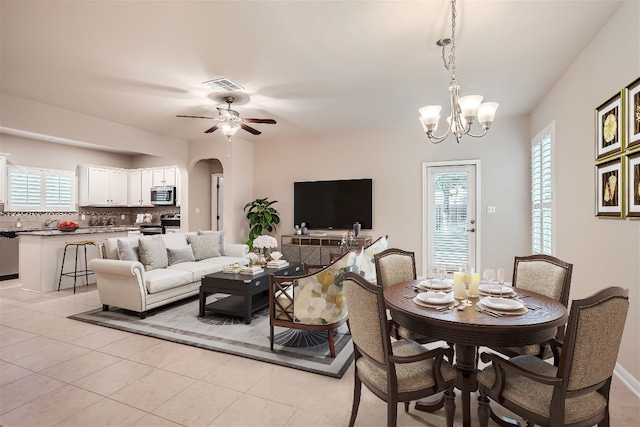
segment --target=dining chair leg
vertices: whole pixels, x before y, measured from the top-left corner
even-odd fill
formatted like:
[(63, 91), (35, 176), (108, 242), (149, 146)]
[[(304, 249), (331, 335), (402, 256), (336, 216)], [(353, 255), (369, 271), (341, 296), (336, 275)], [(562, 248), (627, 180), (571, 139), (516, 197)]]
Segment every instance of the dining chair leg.
[(490, 412), (489, 404), (489, 400), (485, 393), (481, 392), (478, 397), (478, 402), (479, 404), (478, 409), (478, 413), (479, 423), (480, 427), (488, 427), (489, 417), (489, 410)]
[(351, 415), (349, 423), (349, 427), (353, 427), (357, 416), (359, 406), (361, 394), (361, 387), (362, 383), (358, 377), (357, 371), (355, 374), (354, 390), (354, 394), (352, 408)]
[(410, 401), (406, 401), (404, 402), (405, 412), (409, 413), (407, 412), (409, 412)]
[(389, 397), (387, 403), (388, 409), (387, 408), (388, 415), (387, 427), (396, 427), (397, 423), (397, 400)]
[(270, 326), (270, 348), (273, 352), (274, 344), (274, 327), (272, 323)]
[(452, 387), (444, 392), (444, 397), (445, 403), (444, 401), (445, 412), (447, 427), (453, 427), (453, 423), (455, 414), (455, 393)]

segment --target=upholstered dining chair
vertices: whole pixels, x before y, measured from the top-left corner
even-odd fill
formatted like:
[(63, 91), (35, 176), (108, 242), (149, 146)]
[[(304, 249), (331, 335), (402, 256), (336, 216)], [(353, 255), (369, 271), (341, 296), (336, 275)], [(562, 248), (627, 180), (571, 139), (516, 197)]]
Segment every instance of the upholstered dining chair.
[[(374, 258), (377, 282), (383, 289), (397, 283), (415, 280), (417, 276), (416, 272), (415, 257), (415, 253), (396, 248), (389, 248), (384, 251), (374, 255)], [(392, 335), (395, 339), (400, 337), (411, 339), (422, 344), (435, 341), (435, 340), (416, 333), (402, 326), (398, 325), (390, 318)]]
[(440, 348), (428, 350), (417, 342), (407, 339), (402, 339), (392, 342), (387, 318), (382, 286), (371, 283), (357, 273), (345, 273), (343, 283), (343, 290), (349, 314), (349, 323), (354, 349), (355, 365), (354, 396), (349, 426), (354, 426), (359, 407), (362, 383), (378, 397), (387, 403), (387, 426), (397, 426), (397, 402), (404, 402), (405, 411), (409, 410), (410, 401), (419, 399), (441, 392), (445, 394), (445, 411), (447, 426), (452, 427), (455, 408), (455, 394), (453, 390), (456, 371), (450, 363), (453, 358), (453, 350), (449, 348)]
[(507, 360), (495, 354), (481, 353), (482, 361), (491, 363), (476, 376), (479, 384), (478, 410), (480, 426), (487, 427), (490, 414), (489, 398), (526, 420), (528, 426), (534, 424), (551, 427), (562, 426), (609, 426), (609, 391), (629, 306), (628, 290), (617, 287), (610, 287), (599, 292), (590, 297), (572, 302), (564, 341), (552, 341), (563, 347), (557, 367), (535, 356), (521, 355)]
[(348, 271), (359, 271), (355, 265), (356, 255), (353, 251), (344, 254), (332, 263), (315, 272), (309, 273), (305, 266), (305, 275), (296, 277), (271, 275), (269, 286), (270, 348), (274, 350), (274, 330), (275, 326), (311, 331), (327, 331), (327, 338), (331, 357), (335, 357), (334, 331), (347, 321), (348, 316), (342, 291), (343, 274)]
[[(512, 286), (535, 292), (557, 300), (567, 307), (568, 303), (573, 265), (550, 255), (536, 254), (535, 255), (515, 257), (513, 272)], [(548, 344), (541, 343), (516, 347), (498, 348), (491, 349), (507, 356), (512, 357), (519, 355), (537, 355), (542, 358), (547, 358), (551, 356), (551, 350)], [(564, 327), (559, 327), (556, 338), (561, 341), (564, 334)], [(559, 355), (555, 354), (557, 366)]]

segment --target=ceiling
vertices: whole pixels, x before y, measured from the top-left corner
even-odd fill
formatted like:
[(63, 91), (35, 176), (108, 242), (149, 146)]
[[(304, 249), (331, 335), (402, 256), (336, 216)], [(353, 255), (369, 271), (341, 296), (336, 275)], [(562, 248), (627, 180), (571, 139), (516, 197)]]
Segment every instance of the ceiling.
[[(178, 118), (176, 114), (215, 116), (218, 94), (202, 82), (225, 76), (244, 87), (245, 100), (233, 106), (244, 117), (274, 118), (277, 125), (255, 124), (264, 134), (255, 136), (241, 130), (236, 136), (263, 143), (347, 132), (374, 131), (386, 128), (419, 127), (417, 108), (427, 104), (447, 104), (449, 72), (444, 69), (437, 40), (451, 35), (450, 3), (446, 1), (90, 1), (0, 1), (1, 91), (36, 101), (185, 140), (209, 139), (225, 144), (222, 133), (202, 134), (214, 124), (209, 120)], [(479, 94), (500, 104), (494, 127), (505, 117), (529, 113), (619, 7), (623, 1), (459, 0), (456, 39), (457, 72), (462, 95)]]

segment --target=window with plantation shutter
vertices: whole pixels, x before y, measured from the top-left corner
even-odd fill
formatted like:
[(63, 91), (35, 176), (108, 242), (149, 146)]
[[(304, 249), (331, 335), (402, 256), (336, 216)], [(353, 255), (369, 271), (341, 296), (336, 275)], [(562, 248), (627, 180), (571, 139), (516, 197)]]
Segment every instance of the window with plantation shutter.
[(553, 237), (554, 232), (553, 225), (553, 155), (554, 122), (532, 139), (531, 156), (531, 191), (532, 213), (532, 252), (536, 253), (552, 255), (554, 246)]
[(8, 211), (75, 211), (74, 186), (75, 172), (15, 166), (8, 166), (8, 202), (5, 208)]

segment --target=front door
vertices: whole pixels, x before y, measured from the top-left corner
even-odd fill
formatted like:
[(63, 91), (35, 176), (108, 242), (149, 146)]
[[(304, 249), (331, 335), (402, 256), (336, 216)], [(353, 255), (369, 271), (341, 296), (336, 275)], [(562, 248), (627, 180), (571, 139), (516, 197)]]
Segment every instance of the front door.
[(423, 272), (427, 271), (428, 266), (441, 266), (446, 268), (448, 272), (457, 271), (463, 264), (468, 263), (470, 267), (475, 269), (480, 264), (479, 255), (479, 233), (477, 213), (478, 209), (477, 201), (478, 185), (477, 175), (480, 167), (479, 159), (467, 161), (423, 163), (423, 177), (424, 197), (423, 210), (424, 214), (423, 223), (423, 254)]

